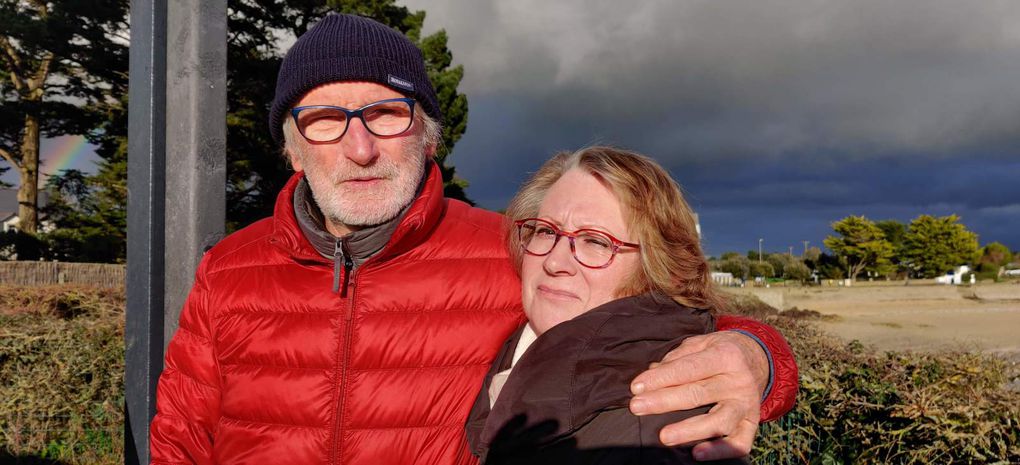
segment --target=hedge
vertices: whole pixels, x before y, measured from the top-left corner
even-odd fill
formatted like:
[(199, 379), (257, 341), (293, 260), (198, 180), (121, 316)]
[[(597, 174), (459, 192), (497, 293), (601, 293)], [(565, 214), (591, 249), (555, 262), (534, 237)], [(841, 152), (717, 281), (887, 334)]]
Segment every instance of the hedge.
[[(735, 311), (761, 319), (783, 331), (793, 347), (802, 374), (797, 407), (782, 420), (761, 426), (752, 457), (756, 464), (926, 463), (955, 464), (1020, 463), (1020, 393), (1005, 387), (1011, 381), (1017, 385), (1018, 365), (993, 356), (963, 352), (880, 352), (856, 342), (845, 342), (821, 331), (810, 321), (819, 316), (811, 311), (780, 312), (749, 296), (735, 298)], [(103, 289), (67, 286), (39, 288), (0, 286), (0, 463), (123, 464), (124, 289)]]

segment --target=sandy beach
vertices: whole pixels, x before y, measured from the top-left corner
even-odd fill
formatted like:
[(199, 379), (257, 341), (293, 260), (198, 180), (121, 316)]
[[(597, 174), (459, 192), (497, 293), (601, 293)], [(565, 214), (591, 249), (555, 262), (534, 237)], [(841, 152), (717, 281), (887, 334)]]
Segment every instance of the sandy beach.
[(970, 286), (950, 286), (921, 283), (859, 283), (852, 287), (740, 288), (738, 293), (752, 293), (771, 305), (785, 310), (793, 307), (818, 311), (824, 315), (819, 324), (822, 328), (847, 340), (856, 339), (882, 350), (925, 350), (956, 349), (977, 350), (1004, 355), (1012, 359), (1020, 359), (1020, 283), (985, 284)]

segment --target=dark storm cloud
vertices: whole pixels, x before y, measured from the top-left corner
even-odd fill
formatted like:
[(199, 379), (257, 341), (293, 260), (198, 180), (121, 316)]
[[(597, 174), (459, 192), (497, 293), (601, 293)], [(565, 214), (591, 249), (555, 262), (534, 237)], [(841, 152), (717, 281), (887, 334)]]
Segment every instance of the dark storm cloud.
[(483, 206), (501, 209), (526, 175), (555, 151), (604, 141), (652, 154), (684, 185), (708, 232), (725, 230), (734, 244), (757, 240), (758, 230), (791, 236), (812, 234), (818, 244), (832, 221), (850, 213), (907, 220), (921, 213), (961, 213), (968, 227), (1020, 249), (1020, 149), (1020, 2), (1000, 1), (955, 2), (946, 0), (678, 1), (493, 1), (411, 0), (407, 5), (428, 11), (427, 30), (446, 28), (456, 63), (464, 64), (466, 73), (461, 88), (470, 97), (470, 128), (450, 159), (472, 184), (468, 193)]
[(647, 2), (585, 1), (540, 2), (536, 0), (509, 2), (412, 1), (408, 4), (428, 10), (430, 27), (446, 27), (456, 59), (467, 67), (464, 88), (472, 96), (500, 94), (529, 99), (542, 110), (603, 122), (606, 115), (628, 116), (661, 115), (692, 128), (666, 135), (653, 131), (662, 140), (743, 155), (825, 148), (849, 150), (861, 157), (873, 150), (945, 151), (990, 141), (1016, 141), (1020, 114), (1020, 14), (1020, 4), (1013, 2), (967, 2), (924, 0), (893, 2), (874, 0), (797, 2), (789, 1), (651, 1)]

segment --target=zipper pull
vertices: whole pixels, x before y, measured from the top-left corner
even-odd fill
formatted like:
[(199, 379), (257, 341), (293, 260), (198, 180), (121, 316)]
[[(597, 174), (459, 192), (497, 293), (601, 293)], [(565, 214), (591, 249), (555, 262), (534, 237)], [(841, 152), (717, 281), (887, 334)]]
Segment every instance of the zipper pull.
[(341, 292), (341, 297), (347, 297), (347, 292), (354, 264), (349, 252), (346, 242), (341, 241), (340, 245), (341, 249), (341, 254), (343, 257), (343, 261), (344, 275), (343, 284)]
[(341, 241), (337, 239), (335, 246), (333, 261), (334, 263), (333, 289), (332, 289), (334, 293), (338, 293), (340, 290), (340, 281), (342, 257)]

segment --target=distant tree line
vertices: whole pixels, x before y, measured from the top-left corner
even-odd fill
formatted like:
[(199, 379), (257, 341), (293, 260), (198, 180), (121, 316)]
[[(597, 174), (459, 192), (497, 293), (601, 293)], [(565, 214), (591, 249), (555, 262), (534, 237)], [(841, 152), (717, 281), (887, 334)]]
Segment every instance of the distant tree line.
[(999, 270), (1019, 257), (1003, 244), (994, 241), (980, 248), (977, 235), (967, 229), (956, 215), (942, 216), (920, 215), (908, 224), (893, 220), (872, 221), (863, 216), (849, 216), (833, 223), (834, 234), (825, 238), (824, 243), (827, 253), (816, 247), (808, 248), (799, 258), (790, 253), (763, 253), (759, 258), (759, 252), (753, 250), (744, 255), (734, 252), (724, 253), (719, 259), (711, 260), (712, 270), (731, 273), (734, 277), (747, 280), (757, 277), (805, 281), (814, 277), (821, 279), (856, 279), (862, 275), (891, 278), (896, 277), (933, 278), (944, 274), (962, 265), (968, 265), (983, 278), (997, 278)]
[[(67, 261), (124, 262), (126, 253), (128, 42), (128, 0), (0, 0), (0, 174), (14, 168), (18, 174), (19, 231), (0, 234), (0, 256)], [(335, 11), (369, 16), (404, 33), (421, 48), (443, 112), (443, 143), (435, 155), (442, 171), (446, 196), (466, 200), (466, 183), (445, 160), (467, 128), (467, 98), (457, 91), (464, 69), (453, 65), (445, 30), (422, 36), (425, 11), (413, 11), (390, 0), (228, 0), (227, 179), (227, 230), (233, 231), (271, 214), (276, 194), (292, 173), (267, 129), (269, 107), (282, 54), (278, 38), (302, 34), (327, 13)], [(98, 166), (94, 175), (71, 169), (50, 176), (43, 189), (48, 190), (50, 202), (43, 210), (37, 206), (41, 140), (64, 135), (83, 135), (97, 148)]]

